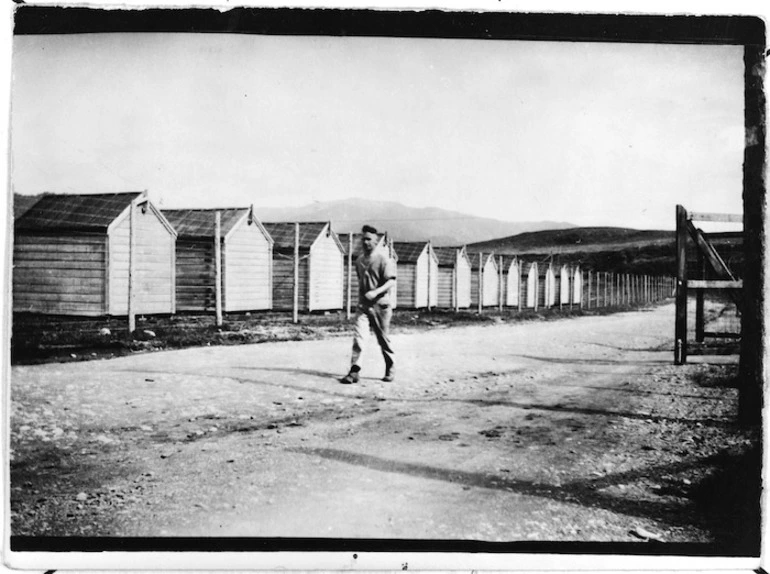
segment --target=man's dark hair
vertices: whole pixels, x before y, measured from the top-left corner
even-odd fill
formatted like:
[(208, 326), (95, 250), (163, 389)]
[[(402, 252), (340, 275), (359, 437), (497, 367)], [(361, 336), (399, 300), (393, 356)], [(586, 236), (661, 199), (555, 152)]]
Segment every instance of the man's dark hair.
[(367, 233), (378, 234), (377, 229), (372, 226), (368, 225), (364, 225), (362, 229), (362, 233)]

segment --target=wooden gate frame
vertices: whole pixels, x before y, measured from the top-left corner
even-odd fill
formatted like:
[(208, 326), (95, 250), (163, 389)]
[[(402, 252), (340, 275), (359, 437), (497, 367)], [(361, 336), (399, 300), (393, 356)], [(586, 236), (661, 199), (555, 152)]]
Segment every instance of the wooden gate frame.
[[(729, 290), (731, 297), (738, 307), (742, 307), (742, 297), (743, 281), (735, 278), (704, 232), (694, 226), (693, 221), (701, 221), (735, 223), (743, 223), (743, 215), (716, 213), (706, 213), (688, 212), (682, 205), (676, 205), (676, 255), (677, 267), (675, 337), (674, 361), (678, 366), (686, 363), (688, 347), (687, 342), (687, 309), (688, 289), (696, 290), (696, 341), (702, 342), (706, 336), (715, 337), (741, 338), (741, 333), (710, 333), (705, 331), (704, 302), (704, 289), (720, 289)], [(705, 271), (706, 264), (717, 274), (719, 280), (687, 279), (687, 242), (689, 236), (698, 248), (698, 260)]]

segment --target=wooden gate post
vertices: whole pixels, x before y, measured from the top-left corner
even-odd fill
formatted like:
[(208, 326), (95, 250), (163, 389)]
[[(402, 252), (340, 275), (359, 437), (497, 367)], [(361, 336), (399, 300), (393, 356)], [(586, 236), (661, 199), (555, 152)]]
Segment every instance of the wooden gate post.
[(215, 310), (216, 324), (218, 327), (222, 325), (222, 271), (221, 248), (220, 236), (221, 234), (221, 212), (216, 210), (215, 215), (214, 244), (215, 262)]
[(686, 363), (687, 351), (687, 294), (686, 261), (687, 219), (687, 212), (683, 206), (676, 205), (676, 243), (677, 265), (676, 292), (675, 346), (675, 364), (680, 365)]

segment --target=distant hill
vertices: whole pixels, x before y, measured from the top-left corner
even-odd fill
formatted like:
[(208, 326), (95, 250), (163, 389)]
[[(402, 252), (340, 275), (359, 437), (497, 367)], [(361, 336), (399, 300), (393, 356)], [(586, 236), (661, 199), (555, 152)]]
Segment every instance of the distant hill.
[(355, 199), (320, 202), (297, 208), (275, 208), (255, 207), (256, 216), (263, 221), (331, 221), (333, 229), (338, 233), (358, 232), (363, 224), (368, 223), (389, 234), (397, 241), (432, 241), (436, 246), (461, 245), (472, 242), (487, 241), (498, 237), (545, 229), (558, 229), (575, 227), (570, 223), (548, 221), (528, 222), (513, 222), (477, 217), (462, 213), (438, 208), (412, 208), (396, 202)]
[(675, 235), (674, 231), (650, 230), (641, 230), (611, 227), (577, 227), (569, 229), (530, 232), (467, 245), (470, 251), (493, 251), (500, 254), (515, 254), (526, 260), (552, 260), (556, 264), (577, 264), (587, 269), (620, 273), (655, 274), (673, 275), (675, 271)]
[(536, 253), (566, 253), (582, 251), (603, 251), (631, 245), (666, 245), (676, 240), (674, 231), (650, 230), (641, 230), (612, 227), (574, 227), (567, 229), (554, 229), (521, 233), (511, 236), (469, 244), (468, 248), (476, 251), (491, 250), (496, 252), (513, 254), (525, 252)]

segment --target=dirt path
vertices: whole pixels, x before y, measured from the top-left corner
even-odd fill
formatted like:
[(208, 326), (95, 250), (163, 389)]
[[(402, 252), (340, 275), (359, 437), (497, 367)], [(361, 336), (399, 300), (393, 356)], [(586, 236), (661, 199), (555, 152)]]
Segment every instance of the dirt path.
[(672, 305), (638, 312), (549, 322), (463, 327), (394, 335), (399, 370), (395, 383), (381, 383), (382, 362), (373, 350), (367, 355), (361, 384), (346, 387), (335, 380), (345, 372), (350, 343), (348, 338), (163, 352), (96, 362), (13, 367), (12, 374), (12, 493), (13, 534), (148, 536), (230, 536), (517, 540), (634, 541), (638, 527), (660, 535), (667, 542), (713, 542), (711, 518), (700, 514), (687, 493), (724, 449), (745, 447), (750, 440), (732, 427), (736, 403), (735, 389), (691, 383), (694, 374), (717, 374), (730, 367), (699, 365), (671, 366)]

